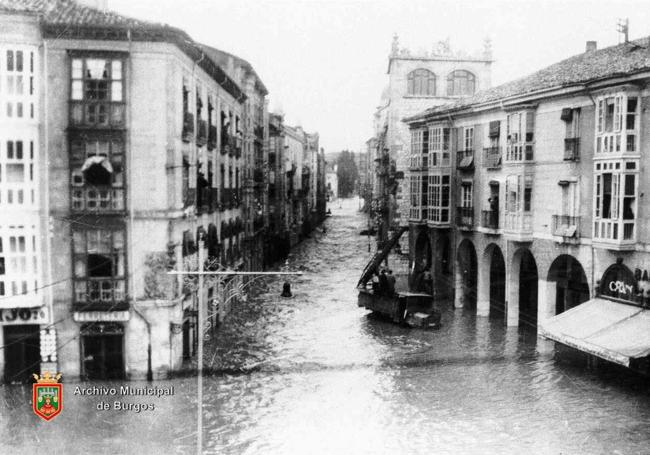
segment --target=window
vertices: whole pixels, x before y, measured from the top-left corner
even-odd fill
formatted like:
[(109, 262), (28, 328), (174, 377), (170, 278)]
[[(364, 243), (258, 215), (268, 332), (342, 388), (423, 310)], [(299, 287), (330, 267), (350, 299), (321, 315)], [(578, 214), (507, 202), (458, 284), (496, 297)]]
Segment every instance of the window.
[(638, 185), (638, 164), (633, 161), (607, 161), (595, 163), (594, 220), (594, 238), (617, 241), (626, 240), (631, 241), (635, 240), (635, 230), (637, 207)]
[(449, 223), (450, 201), (450, 175), (428, 175), (429, 183), (429, 215), (428, 219), (436, 223)]
[(461, 207), (468, 208), (472, 208), (472, 191), (473, 187), (471, 182), (463, 182), (461, 186)]
[(638, 138), (639, 118), (639, 102), (637, 96), (625, 93), (598, 98), (596, 113), (597, 130), (596, 139), (596, 154), (629, 153), (635, 153), (639, 151)]
[(429, 130), (415, 130), (411, 132), (411, 152), (410, 159), (412, 168), (428, 167), (428, 160), (429, 138), (430, 137)]
[(36, 236), (22, 225), (17, 227), (0, 230), (0, 296), (20, 296), (32, 292), (36, 292), (37, 287), (37, 273)]
[(447, 78), (447, 96), (466, 96), (473, 95), (476, 90), (476, 80), (473, 74), (464, 70), (457, 70), (450, 73)]
[(463, 150), (468, 151), (472, 151), (474, 143), (473, 145), (474, 128), (472, 127), (465, 127), (463, 130)]
[(534, 125), (535, 115), (532, 111), (512, 113), (507, 116), (507, 138), (506, 161), (514, 162), (529, 161), (533, 160), (534, 140)]
[(0, 99), (2, 99), (0, 114), (13, 119), (34, 119), (34, 105), (35, 101), (34, 84), (34, 52), (31, 48), (17, 49), (14, 48), (3, 50), (0, 56), (0, 62), (4, 62), (0, 65)]
[(90, 229), (91, 230), (73, 230), (74, 276), (75, 298), (76, 302), (98, 302), (107, 303), (121, 301), (125, 298), (125, 257), (124, 232), (120, 230)]
[(533, 179), (532, 175), (508, 175), (506, 182), (506, 222), (505, 226), (506, 230), (517, 231), (532, 231), (532, 208), (533, 186)]
[(429, 167), (445, 167), (450, 166), (450, 128), (444, 127), (434, 127), (429, 129)]
[(422, 199), (423, 195), (423, 186), (426, 194), (426, 176), (414, 175), (410, 175), (410, 210), (409, 217), (414, 220), (423, 220), (423, 215), (422, 211), (423, 209)]
[[(25, 142), (21, 140), (9, 140), (0, 145), (0, 208), (4, 205), (36, 205), (35, 165), (34, 160), (34, 141)], [(29, 151), (25, 147), (28, 143)]]
[(104, 58), (89, 57), (85, 58), (73, 58), (71, 62), (71, 90), (70, 94), (71, 104), (70, 114), (72, 124), (76, 126), (122, 126), (124, 122), (123, 63), (122, 58)]
[(408, 95), (419, 96), (436, 96), (436, 78), (435, 74), (428, 70), (424, 69), (417, 69), (407, 74), (407, 91)]
[(72, 139), (70, 145), (70, 157), (72, 196), (72, 210), (100, 211), (105, 210), (124, 210), (124, 143), (120, 140), (94, 139)]

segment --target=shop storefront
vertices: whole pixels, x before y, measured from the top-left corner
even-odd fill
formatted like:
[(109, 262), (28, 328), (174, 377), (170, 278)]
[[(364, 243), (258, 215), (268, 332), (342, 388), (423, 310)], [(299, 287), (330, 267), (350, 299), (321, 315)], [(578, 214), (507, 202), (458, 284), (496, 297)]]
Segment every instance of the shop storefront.
[(540, 330), (540, 335), (597, 357), (641, 372), (650, 373), (650, 310), (650, 282), (648, 278), (648, 271), (637, 269), (633, 272), (620, 261), (607, 268), (597, 285), (596, 296), (590, 300), (554, 317), (549, 319)]
[(41, 353), (41, 328), (46, 326), (49, 321), (47, 307), (40, 307), (36, 308), (13, 308), (0, 310), (0, 325), (2, 325), (2, 343), (4, 348), (0, 354), (4, 357), (4, 372), (3, 376), (5, 382), (27, 382), (31, 380), (33, 373), (40, 373), (42, 360)]

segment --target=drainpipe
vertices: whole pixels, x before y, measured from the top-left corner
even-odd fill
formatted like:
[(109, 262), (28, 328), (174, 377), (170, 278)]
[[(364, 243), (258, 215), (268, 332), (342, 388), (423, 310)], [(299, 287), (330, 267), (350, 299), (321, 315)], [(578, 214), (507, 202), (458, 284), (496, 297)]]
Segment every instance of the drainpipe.
[(147, 330), (148, 339), (147, 348), (147, 381), (151, 382), (153, 380), (152, 363), (152, 347), (151, 338), (152, 340), (151, 331), (151, 324), (135, 305), (135, 299), (133, 307), (134, 313), (138, 315), (144, 322), (146, 326)]

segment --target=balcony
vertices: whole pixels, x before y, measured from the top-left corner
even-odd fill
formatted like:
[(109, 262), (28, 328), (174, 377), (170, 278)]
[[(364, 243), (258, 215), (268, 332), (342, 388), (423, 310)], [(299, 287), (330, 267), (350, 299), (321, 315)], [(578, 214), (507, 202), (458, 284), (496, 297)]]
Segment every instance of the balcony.
[(208, 139), (207, 144), (208, 150), (213, 150), (216, 148), (217, 144), (217, 130), (216, 126), (210, 125), (208, 128)]
[(120, 189), (95, 187), (86, 187), (82, 188), (76, 187), (72, 187), (72, 211), (83, 211), (99, 213), (120, 212), (125, 210), (124, 201), (124, 190)]
[(411, 206), (409, 209), (409, 221), (417, 223), (425, 223), (428, 217), (428, 208), (424, 206)]
[(580, 138), (565, 138), (564, 143), (564, 161), (580, 161)]
[(242, 154), (242, 145), (243, 141), (241, 137), (235, 137), (234, 142), (234, 153), (236, 158), (240, 158)]
[(552, 215), (552, 235), (562, 237), (562, 242), (568, 241), (570, 239), (578, 240), (580, 236), (580, 216), (556, 215)]
[(70, 101), (70, 126), (74, 128), (94, 128), (119, 129), (125, 127), (125, 103)]
[(262, 140), (264, 139), (264, 127), (262, 126), (258, 126), (254, 128), (254, 133), (257, 139)]
[(502, 164), (502, 160), (501, 147), (489, 147), (483, 149), (484, 154), (483, 165), (485, 168), (495, 170), (500, 169)]
[(189, 112), (185, 112), (183, 117), (183, 121), (182, 138), (183, 142), (189, 142), (193, 139), (194, 135), (194, 115)]
[(220, 210), (234, 209), (240, 205), (240, 195), (238, 189), (228, 188), (222, 188), (221, 191)]
[(457, 169), (463, 171), (470, 171), (474, 170), (474, 156), (473, 150), (459, 150), (457, 153)]
[(207, 142), (208, 138), (208, 126), (206, 120), (199, 119), (197, 123), (196, 145), (200, 147), (205, 146)]
[(481, 220), (481, 227), (485, 229), (495, 231), (494, 234), (499, 228), (499, 213), (491, 210), (483, 210)]
[(471, 230), (473, 227), (474, 219), (473, 211), (473, 207), (457, 207), (456, 221), (456, 225), (460, 228), (464, 230)]
[(413, 171), (422, 170), (428, 170), (428, 154), (419, 154), (417, 155), (410, 155), (410, 164), (409, 169)]
[(617, 220), (615, 219), (598, 219), (594, 221), (593, 242), (594, 246), (619, 251), (631, 250), (635, 248), (636, 240), (636, 220), (632, 219)]
[(74, 284), (75, 306), (75, 311), (112, 311), (123, 310), (128, 309), (128, 304), (125, 293), (125, 279), (113, 278), (88, 278), (85, 280), (75, 280)]
[(232, 136), (224, 130), (222, 130), (221, 137), (221, 154), (223, 155), (227, 154), (231, 155), (235, 152), (232, 148), (233, 145)]
[(514, 142), (508, 144), (506, 148), (506, 163), (514, 164), (521, 163), (532, 162), (534, 159), (534, 142)]
[(506, 212), (505, 215), (504, 231), (512, 240), (519, 241), (532, 241), (532, 213), (528, 212)]

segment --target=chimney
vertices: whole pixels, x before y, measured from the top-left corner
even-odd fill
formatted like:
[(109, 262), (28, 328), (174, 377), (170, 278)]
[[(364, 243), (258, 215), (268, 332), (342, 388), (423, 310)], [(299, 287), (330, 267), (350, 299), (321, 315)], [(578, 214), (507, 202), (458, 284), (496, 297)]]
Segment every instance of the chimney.
[(584, 52), (593, 52), (597, 50), (597, 41), (587, 41), (586, 44), (586, 51)]

